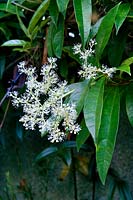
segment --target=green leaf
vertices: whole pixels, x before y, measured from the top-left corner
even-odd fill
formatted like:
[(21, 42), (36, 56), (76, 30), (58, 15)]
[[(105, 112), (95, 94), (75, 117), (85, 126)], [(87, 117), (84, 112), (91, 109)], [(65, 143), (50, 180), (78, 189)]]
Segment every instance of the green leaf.
[(107, 93), (104, 100), (102, 115), (101, 119), (101, 123), (98, 135), (98, 140), (96, 148), (96, 159), (98, 171), (100, 178), (103, 184), (105, 183), (106, 176), (110, 165), (113, 153), (116, 140), (117, 133), (119, 122), (119, 117), (120, 103), (120, 99), (119, 88), (117, 87), (108, 87), (107, 89)]
[(97, 33), (102, 21), (104, 18), (105, 17), (101, 17), (91, 28), (90, 33), (90, 38), (91, 38), (95, 37)]
[(0, 31), (2, 31), (8, 41), (11, 36), (11, 32), (10, 31), (5, 24), (6, 23), (0, 23)]
[(69, 1), (70, 0), (62, 0), (64, 1), (60, 0), (55, 0), (57, 1), (58, 9), (59, 7), (59, 12), (60, 12), (65, 16), (67, 8)]
[(56, 28), (54, 23), (52, 22), (51, 22), (49, 27), (48, 28), (48, 32), (46, 40), (47, 40), (48, 55), (48, 56), (53, 57), (54, 54), (53, 49), (53, 38)]
[(28, 42), (23, 40), (19, 40), (15, 39), (17, 40), (10, 40), (5, 42), (0, 46), (25, 46), (30, 43)]
[(73, 0), (75, 16), (76, 17), (76, 21), (78, 25), (79, 31), (81, 38), (83, 47), (85, 47), (86, 42), (87, 42), (90, 31), (91, 25), (91, 21), (92, 9), (91, 0)]
[(81, 60), (79, 56), (80, 55), (74, 54), (73, 47), (71, 46), (65, 46), (64, 48), (63, 46), (63, 51), (67, 53), (68, 53), (69, 56), (75, 60), (80, 64), (82, 64)]
[(131, 65), (133, 62), (133, 57), (131, 57), (125, 60), (121, 63), (121, 67), (123, 65)]
[(75, 104), (76, 106), (77, 115), (79, 115), (83, 107), (84, 103), (85, 96), (88, 89), (88, 86), (89, 82), (85, 80), (85, 81), (77, 83), (72, 84), (67, 87), (71, 90), (74, 90), (72, 94), (71, 94), (69, 98), (69, 102), (71, 102)]
[(18, 8), (16, 6), (16, 11), (19, 22), (19, 24), (21, 28), (27, 37), (31, 39), (31, 35), (30, 35), (28, 30), (21, 19), (18, 12)]
[[(16, 6), (15, 6), (11, 4), (8, 5), (8, 8), (6, 3), (0, 3), (0, 11), (4, 11), (9, 13), (17, 15), (16, 14)], [(18, 11), (20, 16), (23, 17), (24, 17), (24, 15), (22, 11), (20, 10)]]
[(123, 71), (129, 74), (130, 75), (131, 75), (130, 68), (130, 66), (133, 62), (133, 57), (131, 57), (123, 61), (119, 67), (117, 69), (121, 71)]
[(49, 12), (53, 23), (56, 25), (58, 20), (59, 12), (56, 0), (52, 0), (51, 2), (50, 0), (49, 8)]
[(131, 83), (128, 88), (126, 98), (126, 109), (128, 117), (129, 120), (132, 126), (133, 126), (133, 84)]
[(60, 58), (62, 53), (63, 46), (64, 40), (64, 18), (61, 14), (59, 17), (59, 19), (60, 19), (58, 24), (57, 26), (57, 30), (56, 28), (55, 34), (53, 40), (53, 49), (56, 56), (56, 57)]
[(37, 162), (43, 159), (52, 154), (57, 152), (58, 150), (58, 148), (54, 146), (53, 147), (49, 147), (45, 149), (38, 155), (37, 156), (35, 160)]
[(111, 66), (115, 67), (119, 66), (122, 58), (123, 53), (125, 49), (127, 37), (128, 32), (126, 31), (128, 30), (124, 30), (120, 32), (117, 36), (115, 35), (112, 36), (108, 47), (108, 58)]
[(74, 141), (65, 141), (67, 142), (62, 142), (64, 143), (60, 144), (60, 148), (76, 148), (76, 142)]
[(130, 8), (130, 4), (128, 3), (124, 3), (126, 4), (121, 4), (118, 9), (118, 10), (115, 21), (116, 33), (117, 35), (118, 33), (118, 32), (123, 23), (127, 16), (129, 12)]
[(96, 57), (98, 61), (100, 59), (104, 49), (107, 44), (110, 37), (113, 26), (115, 22), (115, 18), (120, 4), (117, 5), (109, 11), (103, 19), (99, 28), (98, 32), (96, 36), (96, 43), (97, 41), (96, 50)]
[(32, 17), (29, 24), (28, 29), (29, 33), (31, 34), (33, 30), (42, 16), (44, 16), (45, 13), (48, 8), (50, 1), (51, 0), (44, 0), (38, 8)]
[(62, 148), (64, 149), (60, 149), (58, 153), (59, 157), (61, 157), (64, 162), (67, 166), (70, 166), (72, 161), (72, 158), (70, 149)]
[(11, 15), (11, 13), (6, 13), (1, 11), (0, 14), (0, 19), (7, 17)]
[(90, 134), (87, 127), (86, 126), (85, 122), (83, 119), (80, 126), (81, 126), (81, 131), (80, 131), (78, 135), (77, 133), (76, 140), (77, 150), (79, 151), (82, 145), (83, 145), (90, 135)]
[(4, 55), (2, 56), (0, 56), (0, 81), (2, 78), (5, 67), (5, 64), (6, 60)]
[(103, 106), (103, 102), (104, 86), (105, 79), (104, 77), (95, 82), (95, 84), (90, 87), (86, 93), (86, 95), (84, 105), (84, 111), (83, 109), (84, 114), (85, 122), (88, 129), (90, 133), (91, 134), (94, 141), (96, 144), (98, 132), (100, 127), (102, 111)]
[(23, 129), (22, 124), (21, 126), (19, 122), (17, 122), (16, 127), (16, 133), (17, 137), (21, 140), (19, 141), (23, 141)]
[(128, 65), (122, 65), (120, 66), (116, 69), (127, 73), (130, 75), (131, 75), (130, 68), (130, 66)]

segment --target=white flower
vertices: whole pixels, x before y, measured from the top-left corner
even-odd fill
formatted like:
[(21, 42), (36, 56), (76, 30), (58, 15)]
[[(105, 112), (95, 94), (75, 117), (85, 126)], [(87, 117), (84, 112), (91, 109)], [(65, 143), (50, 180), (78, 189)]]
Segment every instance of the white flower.
[(113, 74), (116, 72), (116, 68), (109, 68), (106, 66), (102, 65), (102, 67), (100, 68), (96, 68), (98, 67), (94, 66), (90, 63), (88, 63), (88, 58), (92, 56), (92, 54), (93, 56), (95, 52), (94, 48), (94, 44), (95, 46), (96, 44), (95, 40), (91, 39), (88, 45), (88, 49), (83, 49), (82, 51), (81, 46), (81, 44), (74, 45), (73, 50), (75, 54), (79, 54), (79, 56), (82, 61), (81, 69), (78, 73), (80, 76), (86, 79), (92, 79), (90, 78), (94, 79), (99, 76), (99, 75), (104, 74), (110, 78), (112, 78)]
[(26, 129), (34, 130), (37, 126), (42, 136), (46, 133), (49, 133), (48, 139), (52, 142), (60, 142), (65, 139), (68, 132), (75, 134), (79, 132), (80, 128), (78, 124), (76, 124), (77, 112), (76, 114), (75, 106), (73, 105), (63, 103), (66, 96), (72, 92), (68, 89), (66, 81), (62, 82), (60, 81), (56, 73), (56, 68), (57, 66), (55, 62), (57, 58), (48, 58), (48, 63), (42, 66), (41, 71), (42, 81), (38, 81), (38, 78), (35, 72), (36, 70), (33, 66), (25, 67), (25, 62), (22, 62), (18, 65), (20, 73), (25, 73), (27, 76), (26, 83), (26, 89), (24, 93), (19, 95), (17, 92), (13, 92), (9, 95), (12, 97), (12, 101), (14, 106), (22, 106), (24, 114), (19, 121), (22, 122)]

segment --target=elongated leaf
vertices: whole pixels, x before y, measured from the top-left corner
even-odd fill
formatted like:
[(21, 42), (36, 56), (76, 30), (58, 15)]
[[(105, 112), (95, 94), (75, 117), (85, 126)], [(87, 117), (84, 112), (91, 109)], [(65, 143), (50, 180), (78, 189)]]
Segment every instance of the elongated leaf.
[(90, 32), (91, 22), (92, 9), (91, 0), (73, 0), (74, 8), (75, 15), (79, 30), (83, 46), (85, 46), (86, 42), (87, 42), (88, 38)]
[(130, 75), (131, 75), (130, 68), (130, 66), (133, 62), (133, 57), (131, 57), (123, 61), (119, 67), (117, 69), (121, 71), (123, 71), (129, 74)]
[(58, 148), (54, 146), (53, 147), (49, 147), (45, 149), (38, 155), (37, 156), (35, 160), (37, 162), (52, 154), (57, 152), (58, 150)]
[(9, 40), (11, 36), (11, 32), (10, 31), (4, 23), (0, 23), (0, 31), (2, 31), (5, 36), (7, 40)]
[(0, 81), (2, 78), (5, 67), (5, 60), (6, 62), (5, 57), (4, 55), (2, 56), (0, 56)]
[(107, 93), (104, 100), (102, 115), (101, 119), (101, 123), (98, 135), (98, 142), (96, 148), (96, 159), (98, 171), (100, 178), (103, 184), (105, 183), (106, 176), (110, 165), (114, 149), (116, 138), (119, 122), (119, 117), (120, 103), (120, 99), (119, 88), (115, 87), (114, 88), (108, 87)]
[(60, 148), (76, 148), (76, 142), (74, 141), (67, 141), (63, 142), (61, 145), (60, 143)]
[(97, 33), (102, 21), (104, 17), (102, 17), (91, 27), (90, 34), (90, 38), (91, 38), (95, 37)]
[(129, 12), (130, 8), (130, 4), (128, 3), (124, 3), (126, 4), (121, 4), (118, 9), (118, 10), (115, 21), (116, 33), (117, 35), (118, 33), (118, 32), (123, 23), (127, 16)]
[(56, 57), (60, 58), (62, 53), (63, 46), (64, 40), (64, 18), (61, 14), (59, 18), (60, 18), (58, 25), (57, 24), (57, 28), (53, 39), (53, 49), (56, 56)]
[(70, 96), (69, 102), (71, 102), (75, 104), (76, 106), (77, 115), (79, 115), (83, 107), (84, 103), (85, 96), (88, 89), (89, 82), (87, 81), (82, 81), (84, 82), (75, 83), (68, 86), (68, 87), (70, 90), (74, 90), (74, 91)]
[(28, 43), (26, 41), (22, 40), (10, 40), (5, 42), (0, 46), (24, 46)]
[(125, 60), (121, 63), (121, 67), (123, 65), (131, 65), (133, 62), (133, 57), (131, 57)]
[(32, 33), (33, 30), (42, 16), (43, 16), (48, 8), (50, 1), (51, 0), (44, 0), (38, 8), (32, 17), (29, 24), (28, 29), (29, 33)]
[(56, 28), (54, 23), (52, 22), (51, 22), (49, 27), (48, 30), (47, 39), (46, 37), (47, 42), (48, 54), (48, 56), (53, 57), (54, 56), (53, 47), (53, 38)]
[(64, 48), (63, 46), (63, 51), (67, 53), (68, 53), (69, 56), (75, 60), (80, 64), (82, 64), (81, 60), (79, 56), (80, 55), (75, 54), (77, 55), (74, 54), (73, 47), (71, 46), (65, 46)]
[(113, 35), (113, 36), (110, 41), (108, 49), (108, 58), (111, 66), (115, 67), (119, 66), (122, 58), (123, 53), (125, 49), (127, 37), (128, 33), (126, 29), (125, 31), (121, 32), (116, 36), (117, 35)]
[[(12, 5), (13, 4), (8, 5), (8, 8), (6, 3), (0, 3), (0, 11), (4, 11), (12, 14), (16, 14), (16, 6)], [(24, 17), (24, 15), (22, 11), (20, 10), (18, 11), (20, 16), (23, 17)]]
[(59, 7), (59, 12), (60, 12), (64, 15), (65, 15), (68, 3), (69, 3), (69, 0), (62, 0), (64, 1), (60, 0), (55, 0), (57, 1), (58, 9)]
[(11, 13), (6, 13), (1, 11), (0, 14), (0, 19), (7, 17), (11, 15)]
[(20, 124), (19, 121), (16, 125), (16, 133), (17, 137), (21, 140), (19, 141), (23, 141), (23, 128)]
[(62, 148), (64, 149), (61, 149), (58, 153), (58, 154), (62, 159), (67, 166), (70, 166), (72, 161), (71, 153), (70, 149)]
[(132, 126), (133, 126), (133, 84), (129, 84), (131, 85), (128, 87), (126, 99), (126, 109), (128, 117), (129, 120)]
[(49, 8), (49, 12), (52, 19), (52, 22), (56, 25), (58, 20), (59, 12), (56, 0), (52, 0), (51, 2), (50, 0)]
[(76, 142), (78, 151), (79, 151), (82, 145), (83, 145), (90, 135), (90, 132), (89, 132), (87, 127), (86, 126), (84, 119), (81, 123), (81, 130), (77, 136), (76, 137)]
[(31, 39), (31, 37), (28, 31), (28, 30), (21, 19), (18, 12), (18, 8), (16, 6), (16, 11), (19, 22), (19, 24), (21, 28), (27, 37)]
[(130, 66), (128, 65), (122, 65), (117, 68), (117, 69), (124, 72), (129, 73), (127, 74), (131, 75), (130, 68)]
[(84, 104), (84, 111), (83, 109), (84, 114), (85, 122), (88, 129), (90, 133), (91, 134), (94, 141), (96, 144), (98, 132), (100, 127), (101, 119), (103, 104), (104, 85), (105, 78), (101, 78), (93, 85), (88, 90), (86, 94), (86, 96)]
[(117, 5), (108, 12), (102, 21), (97, 34), (96, 39), (97, 44), (96, 47), (96, 55), (98, 61), (100, 59), (104, 49), (107, 44), (108, 41), (110, 37), (113, 26), (115, 22), (115, 18), (120, 4)]

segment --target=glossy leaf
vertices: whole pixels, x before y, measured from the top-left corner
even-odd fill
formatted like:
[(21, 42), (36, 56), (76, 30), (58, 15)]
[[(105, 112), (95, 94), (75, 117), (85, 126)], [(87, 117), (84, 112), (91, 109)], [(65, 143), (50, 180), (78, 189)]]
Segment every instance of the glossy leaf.
[(83, 109), (85, 121), (87, 127), (90, 133), (91, 134), (94, 141), (96, 144), (98, 132), (100, 127), (101, 119), (103, 104), (104, 86), (104, 84), (105, 78), (102, 78), (97, 81), (96, 81), (94, 85), (91, 85), (86, 94), (84, 105), (84, 109)]
[(123, 31), (116, 36), (117, 35), (113, 35), (110, 41), (108, 48), (108, 59), (110, 63), (111, 66), (115, 67), (119, 66), (122, 59), (123, 54), (125, 50), (126, 42), (128, 33), (127, 30), (123, 30)]
[(5, 36), (7, 40), (9, 40), (11, 36), (10, 30), (8, 28), (4, 23), (0, 23), (0, 32), (2, 32)]
[(91, 38), (95, 37), (97, 33), (102, 21), (104, 18), (105, 17), (101, 17), (91, 28), (90, 33), (90, 38)]
[(53, 40), (53, 50), (56, 56), (56, 57), (60, 58), (62, 53), (63, 46), (64, 40), (64, 18), (61, 14), (60, 17), (60, 19), (58, 24), (57, 26), (57, 30), (56, 28), (55, 34)]
[(91, 21), (92, 9), (91, 0), (73, 0), (74, 9), (77, 25), (78, 23), (78, 27), (82, 42), (82, 45), (85, 46), (86, 42), (87, 42), (90, 31), (91, 25)]
[(132, 126), (133, 126), (133, 84), (131, 83), (128, 88), (126, 98), (126, 109), (128, 117), (129, 120)]
[(43, 1), (34, 14), (31, 19), (29, 24), (28, 29), (29, 33), (32, 33), (33, 29), (34, 29), (38, 22), (41, 18), (43, 16), (44, 16), (45, 13), (48, 8), (50, 1), (51, 0), (47, 0)]
[(11, 13), (6, 13), (1, 11), (0, 14), (0, 19), (7, 17), (11, 15)]
[(118, 9), (118, 10), (115, 21), (116, 33), (117, 35), (120, 28), (125, 20), (129, 12), (130, 8), (130, 4), (128, 3), (124, 3), (126, 4), (121, 4)]
[(23, 128), (19, 122), (16, 124), (16, 133), (17, 137), (21, 140), (19, 141), (23, 141)]
[(59, 157), (61, 157), (61, 158), (67, 166), (70, 166), (72, 161), (72, 158), (70, 149), (62, 148), (64, 149), (61, 149), (58, 153)]
[(51, 2), (50, 0), (49, 8), (49, 12), (53, 23), (56, 25), (58, 20), (59, 12), (56, 0), (52, 0)]
[(121, 63), (121, 67), (123, 65), (131, 65), (133, 62), (133, 57), (131, 57), (125, 60)]
[(130, 68), (130, 66), (128, 65), (122, 65), (120, 66), (116, 69), (127, 73), (130, 75), (131, 75)]
[(65, 46), (64, 48), (63, 46), (63, 51), (67, 53), (68, 53), (68, 55), (80, 64), (82, 64), (81, 60), (79, 56), (80, 55), (75, 55), (73, 49), (73, 47), (71, 46)]
[(90, 135), (90, 131), (89, 133), (87, 126), (86, 128), (86, 125), (84, 120), (82, 121), (80, 127), (81, 125), (81, 131), (80, 131), (78, 135), (77, 133), (76, 139), (76, 143), (78, 151), (79, 151), (81, 147), (86, 141)]
[(51, 156), (50, 155), (57, 152), (58, 150), (58, 148), (54, 146), (53, 147), (49, 147), (45, 149), (38, 155), (37, 156), (35, 160), (37, 162), (47, 157), (47, 156)]
[(113, 26), (115, 22), (115, 18), (119, 7), (119, 4), (117, 5), (109, 11), (103, 19), (99, 28), (98, 32), (96, 36), (96, 43), (97, 41), (96, 50), (96, 55), (98, 61), (100, 59), (104, 49), (106, 46), (111, 34)]
[(48, 56), (53, 57), (54, 56), (53, 47), (53, 39), (56, 28), (54, 23), (52, 22), (51, 22), (48, 28), (48, 32), (46, 40), (47, 39)]
[[(6, 3), (0, 3), (0, 11), (4, 11), (12, 14), (16, 14), (16, 6), (12, 5), (13, 4), (8, 5), (8, 8)], [(18, 11), (20, 16), (23, 17), (24, 17), (24, 15), (22, 11), (20, 10)]]
[(0, 46), (26, 46), (29, 42), (23, 40), (19, 40), (15, 39), (17, 40), (10, 40), (6, 42), (5, 42)]
[(101, 123), (98, 135), (98, 138), (96, 148), (96, 159), (98, 171), (100, 178), (103, 184), (105, 184), (105, 181), (107, 174), (111, 161), (114, 149), (117, 133), (119, 122), (119, 117), (120, 103), (120, 99), (119, 88), (115, 87), (108, 87), (107, 92), (107, 93), (105, 96), (103, 107), (102, 115), (101, 119)]
[(0, 56), (0, 81), (2, 78), (5, 67), (5, 65), (6, 59), (5, 61), (5, 56)]
[(63, 142), (61, 145), (60, 143), (60, 148), (76, 148), (76, 142), (74, 141), (67, 141)]
[(131, 75), (130, 68), (130, 66), (133, 62), (133, 57), (131, 57), (123, 61), (119, 67), (117, 69), (121, 71), (123, 71), (129, 74), (130, 75)]
[(31, 37), (28, 31), (28, 30), (21, 19), (18, 12), (18, 8), (16, 8), (17, 17), (18, 17), (19, 24), (21, 28), (27, 37), (31, 39)]
[(58, 9), (59, 7), (59, 12), (60, 12), (64, 15), (65, 15), (68, 3), (69, 3), (69, 0), (62, 0), (64, 1), (60, 0), (55, 0), (57, 1)]
[(70, 90), (74, 90), (70, 96), (69, 101), (70, 102), (74, 103), (76, 106), (77, 115), (79, 115), (83, 107), (84, 103), (85, 96), (86, 94), (87, 89), (88, 91), (88, 86), (89, 82), (87, 81), (82, 81), (84, 82), (75, 83), (68, 86), (68, 87)]

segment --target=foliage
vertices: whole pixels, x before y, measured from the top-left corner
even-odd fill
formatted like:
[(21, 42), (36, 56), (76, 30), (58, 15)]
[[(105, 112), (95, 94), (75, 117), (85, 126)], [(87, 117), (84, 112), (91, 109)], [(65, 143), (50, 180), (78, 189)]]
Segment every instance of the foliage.
[[(58, 57), (59, 72), (60, 78), (68, 81), (68, 87), (74, 90), (65, 101), (68, 102), (74, 102), (78, 116), (77, 120), (80, 124), (82, 129), (76, 137), (76, 144), (78, 151), (91, 135), (95, 144), (97, 169), (102, 183), (105, 184), (106, 177), (109, 169), (115, 145), (119, 125), (120, 105), (121, 100), (125, 95), (125, 102), (121, 102), (126, 106), (127, 115), (132, 126), (133, 126), (133, 98), (132, 91), (133, 87), (132, 76), (132, 72), (133, 54), (131, 49), (133, 44), (131, 40), (133, 29), (133, 2), (129, 0), (121, 1), (83, 0), (69, 0), (61, 1), (57, 0), (49, 1), (51, 0), (37, 1), (26, 0), (16, 1), (8, 0), (0, 4), (0, 53), (0, 78), (1, 82), (0, 89), (0, 98), (4, 97), (4, 89), (3, 82), (8, 82), (8, 79), (11, 79), (11, 74), (13, 74), (13, 79), (17, 77), (15, 65), (21, 60), (25, 60), (30, 65), (35, 65), (39, 68), (41, 63), (46, 63), (48, 57)], [(79, 58), (79, 55), (75, 55), (72, 49), (75, 43), (81, 43), (83, 52), (88, 48), (90, 39), (95, 39), (97, 41), (95, 54), (87, 58), (87, 63), (91, 63), (99, 69), (102, 69), (102, 65), (107, 65), (109, 68), (116, 67), (116, 72), (113, 78), (108, 78), (107, 74), (98, 75), (95, 79), (84, 80), (78, 74), (80, 67), (83, 63), (83, 60)], [(25, 78), (23, 77), (15, 83), (15, 88), (22, 88)], [(3, 115), (7, 112), (7, 107), (5, 102), (1, 107)], [(52, 154), (58, 150), (55, 146), (50, 150)], [(41, 152), (41, 156), (46, 156), (46, 151)], [(74, 138), (68, 135), (68, 139)], [(10, 77), (7, 75), (9, 71)]]

